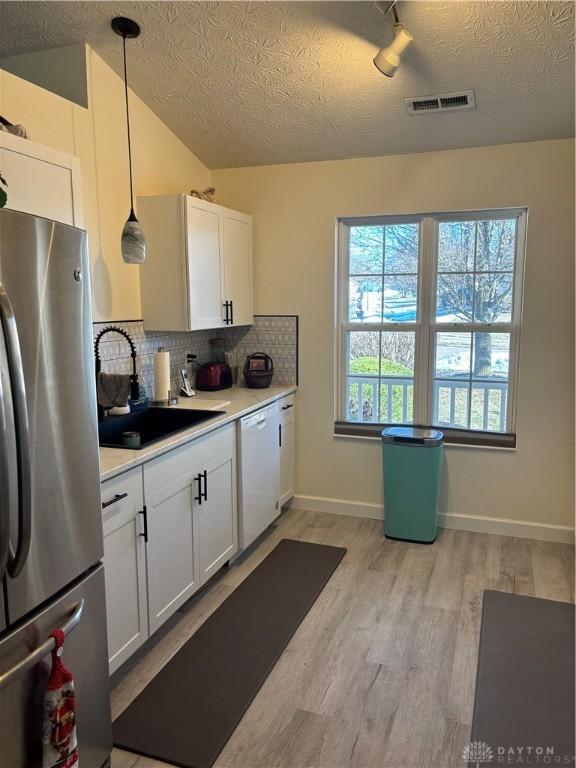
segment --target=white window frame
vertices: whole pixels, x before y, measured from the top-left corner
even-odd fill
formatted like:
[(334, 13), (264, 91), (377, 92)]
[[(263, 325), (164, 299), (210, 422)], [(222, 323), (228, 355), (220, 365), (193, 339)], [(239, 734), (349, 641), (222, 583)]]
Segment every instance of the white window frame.
[[(388, 215), (339, 218), (337, 224), (336, 321), (335, 344), (336, 375), (335, 420), (337, 424), (348, 424), (366, 428), (366, 436), (374, 432), (374, 424), (346, 421), (346, 401), (347, 335), (349, 331), (415, 331), (415, 358), (413, 412), (413, 425), (433, 426), (434, 343), (436, 334), (444, 332), (501, 332), (510, 334), (510, 345), (506, 423), (506, 432), (497, 434), (515, 434), (524, 275), (527, 208), (507, 208), (466, 211), (454, 211), (409, 215)], [(438, 226), (441, 221), (475, 221), (489, 219), (517, 219), (515, 260), (513, 274), (514, 281), (510, 323), (444, 323), (436, 321), (436, 294)], [(420, 223), (417, 317), (415, 322), (350, 323), (348, 319), (349, 303), (349, 232), (351, 226), (373, 225), (389, 225), (399, 223)], [(478, 430), (455, 429), (454, 432), (465, 432), (471, 435), (493, 434)]]

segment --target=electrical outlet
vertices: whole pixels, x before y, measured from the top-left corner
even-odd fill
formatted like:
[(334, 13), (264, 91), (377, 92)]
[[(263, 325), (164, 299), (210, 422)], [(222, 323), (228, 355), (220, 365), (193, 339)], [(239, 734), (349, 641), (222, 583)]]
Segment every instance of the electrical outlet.
[(186, 363), (189, 364), (193, 363), (196, 360), (197, 356), (197, 355), (188, 352), (187, 354), (186, 352)]

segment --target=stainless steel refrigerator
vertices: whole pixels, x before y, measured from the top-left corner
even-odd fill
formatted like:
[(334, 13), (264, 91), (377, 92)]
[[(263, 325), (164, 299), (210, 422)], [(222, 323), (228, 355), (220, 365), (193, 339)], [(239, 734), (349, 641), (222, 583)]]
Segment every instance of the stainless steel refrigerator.
[(66, 634), (63, 659), (75, 677), (79, 755), (81, 768), (99, 768), (108, 761), (112, 744), (108, 668), (101, 506), (89, 278), (85, 232), (44, 219), (3, 209), (0, 217), (0, 768), (30, 768), (42, 765), (41, 738), (43, 691), (50, 667), (51, 631), (62, 627)]

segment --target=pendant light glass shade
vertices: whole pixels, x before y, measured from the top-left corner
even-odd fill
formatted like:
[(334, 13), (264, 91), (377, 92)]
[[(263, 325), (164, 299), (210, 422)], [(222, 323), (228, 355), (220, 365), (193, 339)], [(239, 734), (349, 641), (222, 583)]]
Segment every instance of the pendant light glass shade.
[(126, 58), (126, 39), (139, 37), (140, 29), (138, 24), (130, 19), (122, 17), (117, 17), (112, 20), (111, 26), (114, 32), (123, 38), (123, 52), (124, 74), (126, 117), (128, 145), (128, 155), (130, 190), (130, 213), (122, 231), (121, 242), (121, 250), (123, 261), (128, 264), (143, 264), (146, 257), (146, 240), (140, 224), (134, 212), (132, 167), (131, 143)]
[(139, 221), (136, 217), (132, 209), (122, 231), (121, 242), (121, 249), (123, 261), (128, 264), (140, 264), (144, 263), (146, 256), (146, 240)]

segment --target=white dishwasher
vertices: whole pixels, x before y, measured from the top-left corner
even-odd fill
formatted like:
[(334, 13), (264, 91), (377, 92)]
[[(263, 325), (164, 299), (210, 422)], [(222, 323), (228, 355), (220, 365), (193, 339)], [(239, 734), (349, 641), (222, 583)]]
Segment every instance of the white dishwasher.
[(239, 542), (242, 549), (247, 547), (279, 516), (280, 475), (279, 414), (277, 402), (240, 420), (240, 455)]

